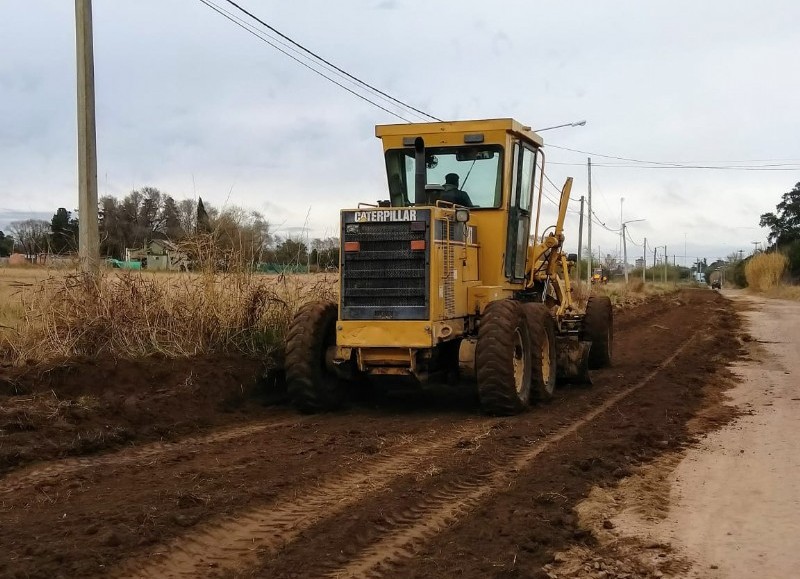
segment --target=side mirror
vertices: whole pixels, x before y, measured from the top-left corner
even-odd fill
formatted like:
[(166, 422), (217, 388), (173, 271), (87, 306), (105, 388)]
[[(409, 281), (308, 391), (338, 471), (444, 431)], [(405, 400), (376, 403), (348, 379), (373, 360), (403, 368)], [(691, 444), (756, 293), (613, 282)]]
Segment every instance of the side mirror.
[(577, 263), (578, 259), (578, 255), (575, 253), (570, 253), (569, 255), (568, 253), (567, 259), (568, 261)]

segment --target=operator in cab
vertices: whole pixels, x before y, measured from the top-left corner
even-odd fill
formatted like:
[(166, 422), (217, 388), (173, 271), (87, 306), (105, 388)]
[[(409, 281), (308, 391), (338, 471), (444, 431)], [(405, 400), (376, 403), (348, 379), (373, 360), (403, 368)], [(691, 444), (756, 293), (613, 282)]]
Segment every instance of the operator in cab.
[(455, 173), (448, 173), (445, 177), (444, 189), (440, 196), (440, 200), (466, 207), (473, 207), (472, 201), (467, 193), (459, 189), (459, 175)]

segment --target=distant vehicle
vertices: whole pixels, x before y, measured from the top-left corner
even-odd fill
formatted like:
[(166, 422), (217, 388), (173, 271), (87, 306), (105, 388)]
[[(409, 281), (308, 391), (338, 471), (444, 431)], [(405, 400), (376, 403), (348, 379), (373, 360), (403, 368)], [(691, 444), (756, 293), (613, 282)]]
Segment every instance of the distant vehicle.
[(705, 273), (700, 272), (696, 272), (694, 275), (696, 283), (706, 283), (706, 280)]
[(711, 285), (712, 289), (721, 289), (721, 282), (719, 278), (712, 280)]
[(591, 284), (604, 284), (608, 283), (608, 271), (604, 268), (600, 267), (594, 269), (591, 280)]

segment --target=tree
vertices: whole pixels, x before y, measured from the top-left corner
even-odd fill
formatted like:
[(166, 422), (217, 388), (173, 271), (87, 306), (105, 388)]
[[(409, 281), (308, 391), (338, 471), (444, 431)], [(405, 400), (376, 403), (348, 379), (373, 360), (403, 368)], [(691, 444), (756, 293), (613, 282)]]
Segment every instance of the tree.
[(285, 265), (306, 265), (308, 256), (306, 244), (301, 241), (288, 237), (278, 242), (275, 252), (275, 260), (278, 264)]
[(0, 230), (0, 257), (6, 257), (10, 256), (13, 251), (14, 245), (14, 241), (13, 237), (7, 236)]
[(9, 229), (15, 240), (16, 245), (22, 253), (28, 256), (33, 256), (39, 253), (44, 253), (48, 252), (49, 243), (50, 225), (47, 221), (32, 219), (27, 220), (11, 222)]
[(77, 251), (78, 245), (78, 220), (72, 217), (72, 213), (64, 208), (59, 208), (51, 219), (50, 228), (51, 243), (50, 247), (51, 251), (58, 254)]
[(331, 268), (338, 268), (340, 255), (340, 240), (336, 237), (328, 237), (321, 241), (318, 253), (318, 260), (317, 262), (320, 268), (324, 269)]
[(101, 253), (121, 258), (124, 254), (126, 248), (140, 248), (153, 239), (168, 239), (174, 241), (179, 241), (195, 233), (195, 214), (197, 205), (192, 199), (176, 202), (174, 198), (153, 187), (145, 187), (138, 190), (133, 190), (121, 200), (113, 197), (107, 196), (100, 199)]
[(192, 259), (210, 267), (248, 267), (263, 260), (272, 243), (268, 223), (262, 214), (234, 206), (228, 207), (221, 211), (202, 201), (192, 199), (177, 201), (171, 196), (151, 186), (129, 192), (123, 199), (107, 196), (100, 199), (101, 252), (105, 255), (123, 258), (126, 248), (141, 248), (151, 240), (168, 239), (174, 242), (185, 242), (191, 246)]
[(777, 213), (763, 213), (760, 218), (760, 226), (770, 228), (769, 241), (779, 246), (793, 242), (800, 239), (800, 182), (797, 182), (792, 190), (782, 195), (782, 201), (776, 205)]

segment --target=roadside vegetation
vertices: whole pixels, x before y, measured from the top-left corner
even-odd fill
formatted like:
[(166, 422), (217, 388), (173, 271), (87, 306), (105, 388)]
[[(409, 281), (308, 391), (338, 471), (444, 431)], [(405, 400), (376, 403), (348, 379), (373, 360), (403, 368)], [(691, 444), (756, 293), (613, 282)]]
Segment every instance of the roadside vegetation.
[(76, 358), (103, 357), (132, 359), (153, 356), (181, 358), (213, 354), (236, 354), (273, 361), (280, 353), (285, 332), (296, 309), (307, 300), (333, 296), (336, 288), (334, 276), (272, 276), (245, 272), (162, 274), (105, 270), (97, 277), (53, 272), (42, 277), (28, 276), (28, 269), (2, 269), (2, 308), (0, 314), (0, 361), (6, 364), (52, 363)]
[(615, 308), (626, 308), (635, 306), (649, 299), (654, 296), (659, 296), (677, 292), (682, 286), (674, 282), (669, 282), (665, 283), (659, 282), (654, 283), (650, 282), (645, 283), (641, 278), (631, 278), (629, 275), (629, 281), (627, 284), (623, 281), (610, 283), (593, 287), (592, 293), (599, 295), (604, 295), (609, 297), (612, 303)]
[(761, 253), (756, 255), (749, 259), (745, 266), (745, 275), (748, 286), (751, 290), (758, 292), (766, 292), (772, 290), (780, 285), (788, 264), (788, 260), (786, 256), (777, 252), (771, 253)]

